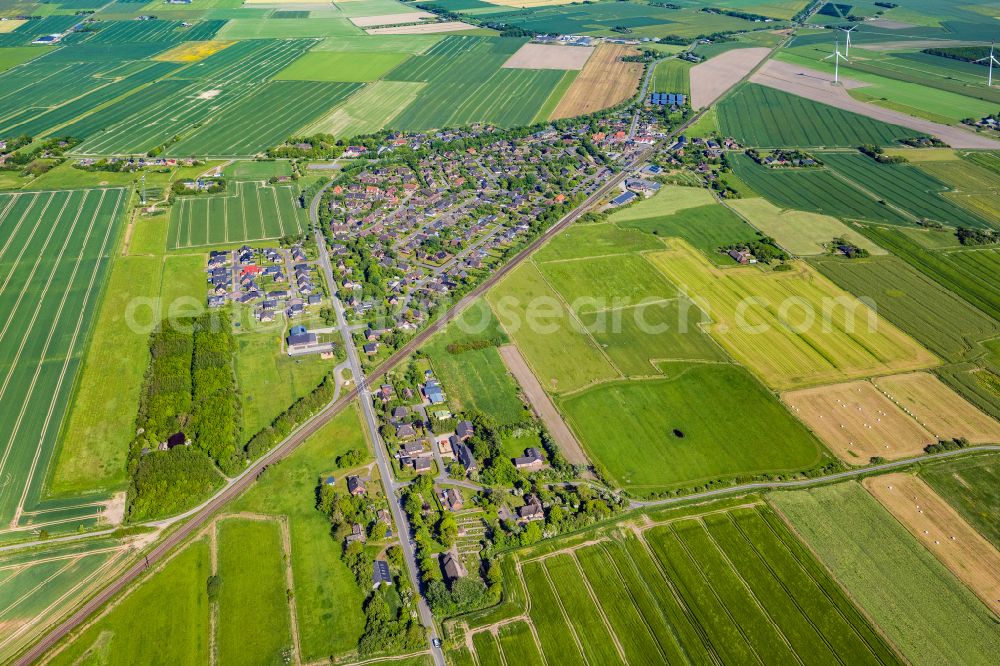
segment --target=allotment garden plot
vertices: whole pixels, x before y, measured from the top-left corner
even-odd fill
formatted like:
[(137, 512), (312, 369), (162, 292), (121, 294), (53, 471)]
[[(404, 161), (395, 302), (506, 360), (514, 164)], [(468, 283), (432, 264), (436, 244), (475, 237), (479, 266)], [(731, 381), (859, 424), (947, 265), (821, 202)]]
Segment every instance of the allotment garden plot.
[(74, 521), (86, 515), (95, 516), (95, 507), (79, 511), (68, 503), (51, 506), (46, 514), (33, 515), (56, 441), (101, 292), (108, 259), (115, 246), (127, 194), (125, 189), (91, 189), (0, 194), (0, 225), (5, 237), (0, 248), (0, 356), (4, 359), (0, 375), (0, 531), (12, 521), (39, 524)]
[(299, 234), (306, 229), (304, 212), (299, 206), (294, 187), (288, 186), (272, 186), (257, 182), (237, 182), (230, 185), (231, 191), (224, 196), (185, 197), (178, 200), (172, 211), (168, 236), (168, 248), (174, 249), (212, 245), (226, 245)]
[(899, 661), (892, 649), (773, 513), (762, 505), (748, 505), (702, 509), (701, 514), (664, 520), (587, 536), (585, 542), (550, 544), (518, 554), (508, 568), (512, 612), (519, 602), (525, 606), (524, 614), (480, 624), (470, 620), (471, 643), (481, 664), (492, 663), (528, 663), (609, 664), (718, 663), (826, 663), (893, 664)]

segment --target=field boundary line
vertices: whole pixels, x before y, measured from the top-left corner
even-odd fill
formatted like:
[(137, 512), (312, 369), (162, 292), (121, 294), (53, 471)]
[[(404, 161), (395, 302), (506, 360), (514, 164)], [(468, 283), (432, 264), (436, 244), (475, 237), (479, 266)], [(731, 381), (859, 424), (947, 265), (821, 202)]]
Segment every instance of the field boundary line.
[[(18, 255), (12, 263), (10, 271), (4, 279), (3, 283), (0, 287), (0, 292), (6, 291), (9, 283), (21, 261), (24, 249), (34, 238), (51, 202), (55, 197), (55, 193), (50, 193), (50, 195), (46, 200), (32, 230), (30, 235), (22, 248), (22, 252)], [(31, 210), (33, 209), (38, 198), (38, 194), (35, 194), (31, 204), (25, 210), (14, 229), (10, 234), (0, 251), (0, 262), (4, 259), (8, 249), (15, 239), (20, 231), (21, 226)], [(42, 248), (43, 253), (47, 247), (52, 234), (55, 230), (50, 230), (50, 237)], [(63, 203), (64, 210), (67, 203)], [(0, 338), (2, 338), (2, 332), (0, 332)], [(13, 316), (13, 309), (10, 314)], [(62, 211), (59, 212), (61, 217)]]

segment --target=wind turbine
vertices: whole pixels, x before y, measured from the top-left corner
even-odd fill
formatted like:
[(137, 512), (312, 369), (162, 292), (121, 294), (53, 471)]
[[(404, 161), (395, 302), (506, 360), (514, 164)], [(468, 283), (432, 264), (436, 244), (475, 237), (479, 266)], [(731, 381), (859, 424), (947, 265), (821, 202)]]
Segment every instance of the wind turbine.
[(995, 42), (991, 44), (989, 56), (975, 61), (977, 63), (988, 62), (989, 73), (988, 74), (988, 87), (992, 87), (993, 75), (993, 68), (994, 64), (1000, 65), (1000, 61), (994, 55)]
[(846, 46), (844, 56), (845, 58), (849, 58), (849, 53), (851, 42), (851, 32), (858, 27), (856, 24), (847, 29), (841, 28), (838, 29), (845, 33), (846, 33)]
[(835, 75), (834, 82), (835, 84), (839, 83), (839, 64), (840, 60), (848, 60), (839, 50), (839, 40), (837, 40), (835, 52), (822, 59), (825, 60), (829, 60), (830, 58), (834, 58), (835, 66)]

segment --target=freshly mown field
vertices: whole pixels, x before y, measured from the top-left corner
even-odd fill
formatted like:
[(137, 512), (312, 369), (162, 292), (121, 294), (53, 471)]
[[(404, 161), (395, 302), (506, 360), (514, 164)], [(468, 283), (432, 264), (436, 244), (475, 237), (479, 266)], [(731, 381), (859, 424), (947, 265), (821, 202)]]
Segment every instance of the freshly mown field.
[(573, 82), (551, 115), (551, 119), (567, 118), (596, 112), (615, 105), (636, 94), (643, 72), (642, 63), (626, 62), (622, 58), (639, 54), (632, 46), (609, 44), (601, 44), (595, 51)]
[(758, 165), (745, 155), (735, 155), (731, 157), (736, 175), (752, 189), (779, 207), (824, 214), (841, 219), (869, 220), (898, 225), (912, 224), (909, 220), (885, 205), (880, 203), (852, 185), (839, 178), (826, 168), (788, 169), (771, 169)]
[(0, 348), (4, 361), (0, 376), (0, 478), (6, 479), (6, 490), (0, 494), (0, 523), (6, 524), (18, 508), (31, 508), (38, 500), (90, 332), (92, 320), (99, 306), (108, 264), (116, 245), (128, 193), (123, 189), (75, 190), (0, 194), (0, 228), (4, 229), (5, 241), (0, 249), (0, 279), (5, 287), (0, 292), (3, 326)]
[[(897, 664), (899, 658), (840, 589), (770, 510), (760, 504), (740, 507), (714, 506), (672, 514), (634, 531), (625, 527), (587, 535), (589, 539), (548, 544), (514, 556), (518, 598), (514, 603), (525, 607), (530, 623), (473, 624), (473, 644), (480, 663), (523, 663), (539, 663), (538, 651), (547, 663), (653, 664), (672, 663), (782, 663), (802, 660), (811, 663)], [(457, 663), (471, 663), (471, 655), (462, 654)]]
[(757, 237), (756, 231), (728, 208), (717, 203), (684, 209), (674, 214), (619, 222), (620, 227), (634, 229), (661, 237), (675, 237), (682, 238), (703, 253), (713, 263), (721, 265), (731, 265), (735, 262), (719, 249), (730, 245), (753, 240)]
[(897, 257), (882, 258), (846, 260), (835, 258), (816, 259), (812, 263), (822, 273), (840, 287), (860, 298), (872, 301), (880, 314), (934, 352), (953, 363), (981, 356), (984, 352), (981, 342), (1000, 335), (1000, 324)]
[(781, 210), (765, 199), (755, 197), (729, 201), (727, 204), (748, 220), (755, 227), (766, 235), (774, 238), (784, 249), (793, 254), (801, 256), (822, 254), (829, 251), (834, 238), (843, 238), (874, 255), (883, 255), (887, 253), (853, 228), (830, 216), (793, 210)]
[(76, 664), (99, 656), (101, 664), (128, 666), (149, 661), (149, 645), (157, 645), (157, 658), (172, 664), (209, 663), (209, 602), (205, 585), (211, 571), (209, 546), (206, 539), (200, 538), (123, 596), (117, 606), (65, 640), (49, 664)]
[(525, 420), (525, 408), (518, 395), (519, 388), (507, 370), (496, 347), (509, 341), (501, 329), (488, 305), (482, 300), (467, 309), (443, 331), (432, 338), (424, 350), (430, 360), (433, 370), (447, 391), (451, 408), (455, 412), (474, 409), (489, 415), (500, 424), (512, 424)]
[(978, 249), (947, 251), (937, 251), (929, 250), (898, 230), (871, 226), (863, 228), (864, 233), (880, 245), (904, 260), (916, 269), (942, 285), (995, 319), (1000, 320), (1000, 282), (994, 278), (1000, 273), (1000, 249), (993, 247)]
[[(639, 494), (648, 494), (680, 486), (692, 487), (711, 480), (753, 476), (763, 473), (783, 473), (815, 467), (823, 458), (822, 446), (757, 380), (740, 367), (723, 363), (665, 363), (666, 378), (605, 383), (557, 401), (568, 422), (582, 442), (592, 460), (619, 485)], [(722, 415), (754, 414), (755, 427), (747, 429), (743, 420)]]
[(857, 483), (849, 482), (816, 489), (772, 494), (771, 500), (788, 519), (793, 528), (845, 588), (847, 592), (881, 628), (908, 660), (917, 663), (991, 663), (1000, 637), (1000, 628), (987, 608)]
[(861, 154), (831, 153), (820, 153), (819, 157), (833, 170), (863, 188), (919, 219), (932, 221), (951, 226), (959, 226), (971, 228), (991, 228), (988, 222), (940, 195), (948, 189), (945, 184), (914, 166), (905, 164), (881, 164)]
[(224, 110), (189, 136), (170, 146), (165, 153), (177, 156), (193, 155), (206, 156), (238, 156), (258, 154), (278, 144), (346, 99), (361, 87), (356, 83), (336, 83), (305, 81), (272, 81), (261, 86)]
[(958, 511), (967, 522), (973, 526), (996, 547), (1000, 550), (1000, 523), (995, 519), (1000, 506), (1000, 456), (993, 454), (973, 457), (967, 457), (957, 460), (935, 462), (924, 465), (920, 471), (920, 476), (928, 483)]
[(668, 251), (647, 255), (673, 283), (685, 286), (713, 320), (708, 332), (734, 357), (747, 365), (773, 388), (784, 389), (927, 367), (937, 364), (935, 357), (867, 307), (802, 263), (791, 264), (792, 271), (766, 273), (755, 267), (724, 269), (714, 267), (687, 243), (675, 239)]
[(307, 53), (277, 74), (276, 79), (283, 80), (338, 82), (363, 82), (376, 81), (408, 58), (408, 53), (379, 51), (366, 53), (360, 52), (339, 52), (314, 50)]
[(933, 375), (921, 372), (877, 378), (873, 380), (876, 386), (933, 433), (937, 439), (965, 438), (972, 443), (1000, 443), (1000, 422), (977, 410)]
[(244, 242), (300, 234), (306, 227), (303, 210), (299, 208), (294, 187), (285, 185), (267, 185), (263, 183), (238, 181), (230, 186), (233, 190), (233, 195), (184, 197), (173, 207), (168, 235), (168, 247), (172, 249), (235, 244)]
[[(501, 325), (520, 350), (545, 389), (551, 392), (564, 392), (578, 389), (592, 383), (618, 377), (614, 367), (594, 344), (555, 293), (547, 284), (536, 266), (527, 262), (513, 271), (488, 293), (487, 298)], [(546, 303), (545, 311), (539, 311), (537, 303)]]
[(903, 127), (892, 125), (764, 86), (749, 84), (740, 88), (721, 102), (718, 108), (718, 120), (720, 129), (724, 135), (731, 136), (744, 145), (766, 147), (851, 147), (867, 143), (883, 145), (895, 143), (901, 139), (919, 136), (919, 132)]
[[(790, 408), (836, 455), (849, 464), (860, 465), (869, 463), (872, 458), (895, 459), (919, 456), (927, 445), (935, 443), (938, 439), (919, 420), (905, 411), (905, 406), (896, 403), (872, 382), (859, 380), (845, 383), (820, 386), (783, 393), (781, 398)], [(951, 393), (947, 399), (961, 399)]]

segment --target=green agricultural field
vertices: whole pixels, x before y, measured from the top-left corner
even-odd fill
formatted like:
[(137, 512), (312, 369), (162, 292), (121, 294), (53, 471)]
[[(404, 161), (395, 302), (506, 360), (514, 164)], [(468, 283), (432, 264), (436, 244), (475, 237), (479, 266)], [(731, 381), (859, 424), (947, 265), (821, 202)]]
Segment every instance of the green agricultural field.
[(655, 302), (634, 308), (628, 308), (595, 314), (583, 319), (591, 328), (593, 338), (624, 377), (646, 377), (662, 374), (658, 362), (669, 360), (725, 361), (728, 357), (715, 341), (701, 328), (708, 323), (708, 318), (688, 299), (679, 295), (675, 299)]
[(364, 34), (362, 30), (351, 23), (345, 18), (334, 16), (321, 16), (317, 18), (263, 20), (238, 18), (227, 21), (225, 26), (218, 33), (217, 38), (227, 40), (323, 38), (358, 35)]
[(900, 164), (881, 164), (861, 154), (821, 153), (820, 157), (832, 170), (854, 182), (858, 186), (874, 193), (891, 204), (922, 220), (929, 220), (948, 225), (976, 228), (991, 228), (986, 221), (943, 197), (940, 193), (947, 190), (946, 185), (912, 165)]
[(473, 643), (479, 662), (480, 666), (503, 666), (503, 661), (499, 644), (491, 633), (484, 632), (477, 634), (473, 637)]
[[(86, 121), (95, 132), (76, 149), (83, 154), (119, 154), (144, 153), (168, 142), (197, 123), (202, 123), (266, 85), (263, 81), (285, 68), (312, 45), (312, 40), (250, 40), (239, 42), (184, 69), (176, 81), (167, 80), (147, 88), (144, 95), (126, 97), (124, 103), (103, 109)], [(283, 104), (267, 108), (268, 114), (256, 107), (253, 119), (246, 118), (245, 122), (267, 123), (271, 112), (279, 123), (297, 108)]]
[(498, 641), (502, 651), (505, 655), (508, 663), (514, 662), (528, 666), (543, 666), (544, 662), (538, 646), (531, 633), (529, 625), (525, 622), (516, 622), (501, 627), (498, 632)]
[(360, 53), (356, 52), (311, 51), (305, 54), (280, 73), (275, 78), (281, 80), (344, 82), (367, 82), (377, 80), (410, 57), (405, 53), (383, 52)]
[(241, 408), (241, 431), (244, 440), (248, 440), (268, 425), (290, 405), (316, 388), (330, 370), (330, 363), (315, 355), (299, 358), (291, 358), (280, 349), (279, 339), (282, 334), (281, 328), (268, 331), (241, 331), (236, 334), (237, 353), (236, 364), (237, 383), (243, 398)]
[(920, 476), (926, 481), (960, 513), (966, 521), (1000, 549), (1000, 524), (994, 519), (1000, 507), (1000, 459), (994, 454), (963, 458), (958, 460), (934, 462), (921, 467)]
[(34, 59), (51, 51), (51, 47), (37, 46), (19, 46), (17, 47), (6, 47), (0, 48), (0, 72), (1, 72)]
[(373, 36), (365, 34), (333, 37), (327, 38), (318, 43), (311, 51), (316, 52), (344, 52), (365, 53), (382, 52), (405, 53), (416, 55), (424, 53), (448, 35), (442, 34), (379, 35)]
[(0, 517), (5, 525), (19, 508), (31, 509), (38, 500), (46, 476), (91, 329), (92, 320), (99, 307), (110, 258), (116, 247), (127, 194), (122, 188), (0, 194), (0, 228), (5, 229), (5, 242), (0, 250), (0, 270), (4, 286), (0, 297), (5, 323), (1, 347), (4, 360), (0, 417), (0, 472), (8, 481), (7, 491), (0, 494)]
[(237, 182), (231, 185), (231, 193), (223, 196), (202, 196), (184, 197), (173, 207), (168, 235), (168, 247), (172, 249), (227, 245), (299, 234), (306, 229), (305, 213), (298, 205), (296, 187), (285, 185), (269, 185), (259, 182)]
[(650, 250), (662, 249), (662, 244), (655, 239), (628, 229), (623, 229), (613, 224), (582, 224), (571, 226), (554, 237), (533, 255), (537, 263), (557, 260), (580, 259), (632, 253)]
[(641, 256), (629, 254), (603, 257), (593, 257), (586, 260), (569, 260), (540, 263), (537, 267), (546, 280), (577, 316), (676, 297), (676, 287), (665, 280), (661, 274)]
[(757, 235), (754, 229), (748, 225), (728, 208), (717, 203), (684, 209), (674, 214), (619, 222), (620, 226), (641, 231), (661, 237), (681, 237), (699, 250), (712, 262), (719, 265), (733, 265), (733, 261), (729, 256), (719, 251), (722, 247), (755, 239)]
[[(475, 650), (485, 649), (485, 659), (496, 659), (497, 648), (490, 633), (496, 632), (507, 664), (518, 662), (522, 651), (527, 663), (534, 663), (536, 644), (549, 663), (595, 663), (661, 664), (666, 663), (747, 663), (764, 659), (826, 663), (897, 664), (902, 660), (817, 562), (766, 506), (721, 503), (653, 515), (635, 532), (630, 524), (595, 530), (516, 553), (510, 560), (519, 560), (526, 599), (516, 601), (528, 616), (534, 636), (522, 619), (512, 623), (484, 624), (473, 618)], [(505, 639), (507, 627), (516, 627), (518, 639), (510, 649)]]
[(810, 490), (774, 493), (770, 498), (799, 535), (854, 599), (910, 661), (925, 663), (991, 663), (1000, 637), (1000, 628), (987, 608), (871, 496), (857, 483), (849, 482)]
[(736, 175), (752, 189), (779, 207), (818, 213), (841, 219), (870, 220), (898, 225), (913, 224), (910, 220), (833, 174), (830, 170), (823, 168), (794, 169), (771, 169), (758, 165), (745, 155), (735, 155), (731, 157)]
[[(759, 382), (741, 368), (727, 364), (699, 363), (672, 363), (664, 365), (665, 379), (605, 383), (559, 400), (559, 406), (593, 461), (617, 483), (635, 493), (646, 495), (673, 488), (697, 486), (711, 480), (753, 476), (765, 473), (783, 473), (812, 468), (825, 459), (821, 445)], [(753, 414), (758, 427), (747, 429), (741, 419), (719, 418), (724, 414)]]
[(325, 83), (309, 81), (274, 81), (266, 84), (238, 101), (188, 137), (169, 147), (166, 153), (178, 156), (189, 155), (231, 156), (254, 155), (280, 143), (303, 127), (310, 124), (332, 107), (343, 101), (361, 87), (355, 83)]
[[(525, 421), (525, 407), (518, 396), (519, 388), (507, 370), (496, 349), (496, 344), (508, 341), (488, 305), (483, 301), (477, 301), (423, 348), (429, 359), (435, 373), (447, 391), (452, 411), (476, 410), (488, 414), (500, 424), (518, 423)], [(449, 351), (451, 345), (467, 345), (486, 341), (486, 347)]]
[(754, 198), (732, 200), (726, 204), (739, 213), (764, 234), (773, 238), (790, 253), (801, 256), (822, 254), (828, 252), (834, 238), (843, 238), (874, 255), (883, 255), (887, 253), (859, 232), (836, 219), (829, 216), (792, 210), (781, 210), (765, 199), (754, 196)]
[[(253, 488), (233, 505), (232, 510), (286, 517), (289, 525), (291, 549), (290, 562), (293, 576), (298, 628), (303, 661), (314, 661), (353, 652), (364, 629), (364, 615), (361, 608), (366, 594), (356, 583), (353, 574), (340, 557), (340, 546), (331, 538), (329, 521), (314, 508), (316, 485), (320, 476), (333, 471), (335, 458), (351, 449), (363, 451), (365, 460), (371, 459), (358, 410), (355, 406), (344, 411), (325, 425), (279, 465), (272, 466)], [(276, 575), (282, 586), (280, 608), (287, 608), (284, 602), (284, 572)], [(337, 480), (346, 487), (346, 480), (337, 472)]]
[(380, 80), (365, 86), (327, 114), (308, 127), (306, 131), (310, 133), (329, 133), (338, 137), (349, 138), (376, 132), (385, 127), (391, 127), (395, 118), (416, 99), (426, 84), (422, 82), (405, 82)]
[(656, 218), (674, 214), (685, 209), (698, 207), (716, 203), (715, 199), (709, 190), (699, 187), (688, 187), (673, 185), (662, 186), (654, 196), (640, 201), (622, 210), (613, 213), (609, 220), (627, 227), (622, 223), (649, 218)]
[(994, 318), (1000, 320), (1000, 285), (995, 278), (1000, 270), (1000, 248), (990, 248), (950, 251), (936, 251), (928, 250), (898, 230), (872, 226), (864, 228), (864, 232), (877, 243), (901, 258), (918, 270), (971, 303)]
[[(618, 374), (546, 282), (534, 264), (528, 263), (517, 268), (487, 294), (487, 298), (503, 328), (518, 347), (544, 387), (551, 392), (563, 392), (575, 390), (597, 381), (615, 378)], [(538, 303), (547, 304), (543, 312), (538, 309)]]
[(207, 663), (209, 659), (209, 604), (205, 582), (211, 573), (209, 546), (205, 538), (192, 543), (150, 576), (140, 581), (132, 590), (125, 593), (118, 604), (96, 622), (62, 642), (50, 664), (76, 664), (90, 655), (98, 654), (102, 664), (127, 666), (148, 660), (150, 644), (159, 644), (157, 655), (167, 663)]
[[(135, 434), (136, 409), (148, 358), (148, 338), (130, 329), (128, 313), (135, 323), (156, 325), (151, 312), (129, 312), (134, 299), (154, 299), (159, 296), (162, 261), (159, 257), (122, 257), (115, 260), (110, 274), (106, 296), (97, 317), (91, 348), (83, 365), (79, 387), (71, 409), (65, 433), (61, 438), (59, 453), (47, 491), (54, 495), (116, 490), (124, 486), (126, 479), (125, 461), (129, 443)], [(113, 348), (119, 353), (104, 353)], [(106, 390), (114, 385), (115, 391)]]
[(872, 119), (760, 85), (750, 84), (740, 88), (721, 102), (718, 108), (718, 120), (720, 129), (724, 135), (733, 137), (742, 144), (763, 147), (850, 147), (865, 143), (885, 145), (921, 134), (913, 130)]
[(671, 243), (673, 249), (648, 256), (673, 283), (685, 286), (715, 323), (708, 330), (729, 353), (752, 369), (772, 388), (784, 389), (929, 367), (937, 364), (937, 359), (913, 340), (804, 264), (794, 262), (790, 271), (765, 273), (755, 267), (716, 269), (689, 245), (678, 240)]
[(560, 85), (564, 77), (564, 72), (555, 70), (500, 69), (472, 94), (465, 97), (464, 101), (456, 105), (453, 113), (447, 121), (448, 125), (465, 125), (477, 122), (491, 122), (503, 127), (512, 127), (529, 125), (550, 97), (550, 93)]
[(218, 575), (221, 581), (218, 603), (216, 646), (220, 663), (240, 663), (248, 660), (260, 663), (277, 663), (292, 646), (289, 611), (285, 580), (286, 559), (283, 553), (281, 527), (277, 521), (227, 518), (219, 521), (216, 527), (218, 544)]
[(984, 354), (982, 342), (1000, 335), (1000, 324), (896, 257), (885, 257), (876, 259), (848, 260), (833, 258), (816, 259), (813, 263), (818, 269), (840, 287), (860, 298), (872, 300), (880, 314), (934, 352), (953, 363), (975, 358)]
[(689, 70), (693, 66), (689, 62), (677, 59), (670, 59), (662, 61), (655, 67), (652, 83), (652, 91), (657, 92), (690, 94)]
[(579, 73), (577, 70), (570, 70), (563, 73), (562, 77), (556, 85), (551, 90), (545, 102), (539, 109), (531, 123), (539, 123), (548, 120), (553, 114), (563, 96), (572, 85)]

